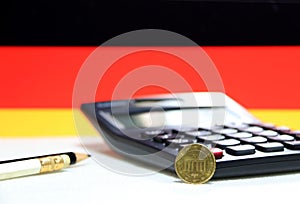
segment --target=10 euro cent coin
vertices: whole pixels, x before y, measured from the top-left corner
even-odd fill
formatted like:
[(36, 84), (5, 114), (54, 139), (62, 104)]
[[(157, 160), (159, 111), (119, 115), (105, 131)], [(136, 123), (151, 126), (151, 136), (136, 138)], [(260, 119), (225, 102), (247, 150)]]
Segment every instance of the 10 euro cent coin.
[(216, 161), (213, 153), (205, 146), (201, 144), (192, 144), (186, 146), (180, 150), (176, 158), (175, 163), (175, 170), (177, 174), (180, 179), (187, 183), (196, 184), (200, 184), (205, 183), (211, 179), (214, 174), (216, 167)]

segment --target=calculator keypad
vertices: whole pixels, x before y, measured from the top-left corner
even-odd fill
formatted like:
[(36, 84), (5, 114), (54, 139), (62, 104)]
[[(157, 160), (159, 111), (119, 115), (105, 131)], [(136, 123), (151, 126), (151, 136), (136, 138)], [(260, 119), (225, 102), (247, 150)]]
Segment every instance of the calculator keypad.
[(264, 152), (264, 153), (285, 151), (285, 148), (291, 150), (300, 150), (300, 131), (292, 131), (288, 128), (283, 126), (281, 127), (276, 127), (271, 124), (230, 124), (223, 126), (217, 126), (210, 129), (200, 128), (190, 128), (178, 130), (155, 130), (143, 132), (142, 137), (149, 137), (154, 142), (161, 143), (166, 146), (179, 150), (185, 146), (194, 143), (202, 143), (209, 147), (214, 154), (216, 159), (220, 159), (224, 156), (223, 152), (225, 151), (228, 155), (237, 156), (251, 155), (260, 152)]

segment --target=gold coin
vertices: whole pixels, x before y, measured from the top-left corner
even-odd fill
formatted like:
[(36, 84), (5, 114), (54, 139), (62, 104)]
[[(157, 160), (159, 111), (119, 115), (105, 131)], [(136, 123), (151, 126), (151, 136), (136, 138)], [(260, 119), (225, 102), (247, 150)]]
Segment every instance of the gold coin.
[(198, 184), (204, 183), (210, 180), (214, 174), (216, 167), (216, 161), (213, 153), (205, 146), (201, 144), (193, 144), (186, 146), (182, 149), (181, 149), (176, 158), (175, 163), (175, 170), (177, 174), (180, 179), (187, 183)]

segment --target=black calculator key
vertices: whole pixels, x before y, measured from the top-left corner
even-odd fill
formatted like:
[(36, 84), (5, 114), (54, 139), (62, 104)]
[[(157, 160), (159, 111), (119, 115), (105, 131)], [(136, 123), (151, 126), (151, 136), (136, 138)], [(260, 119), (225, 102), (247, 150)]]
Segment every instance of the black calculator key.
[(215, 134), (213, 135), (203, 136), (199, 137), (199, 135), (197, 138), (199, 142), (214, 141), (222, 140), (225, 139), (225, 136), (219, 134)]
[(278, 135), (279, 134), (275, 131), (271, 130), (265, 130), (256, 134), (258, 135), (266, 137), (274, 137)]
[(248, 132), (253, 133), (258, 133), (263, 131), (263, 128), (256, 126), (252, 126), (244, 129), (242, 130)]
[(224, 149), (229, 146), (233, 146), (241, 144), (240, 143), (240, 141), (235, 139), (227, 139), (223, 140), (215, 141), (213, 143), (218, 147), (222, 149)]
[(252, 144), (260, 143), (264, 143), (267, 142), (267, 139), (263, 137), (259, 136), (254, 136), (256, 137), (252, 137), (243, 139), (244, 142)]
[(184, 132), (185, 135), (197, 137), (198, 136), (204, 136), (211, 135), (212, 133), (212, 132), (205, 130), (196, 130), (194, 131), (190, 131)]
[(275, 137), (270, 137), (269, 139), (271, 140), (280, 142), (285, 141), (292, 141), (296, 139), (292, 136), (288, 135), (279, 135)]
[(167, 141), (165, 140), (175, 139), (176, 137), (176, 135), (167, 134), (164, 134), (156, 136), (153, 138), (154, 141), (162, 143)]
[(288, 149), (295, 150), (300, 150), (300, 141), (291, 141), (289, 142), (284, 142), (284, 146)]
[(182, 138), (176, 138), (178, 139), (174, 139), (166, 140), (166, 144), (178, 145), (187, 144), (191, 144), (196, 142), (196, 139)]
[(229, 134), (228, 136), (238, 139), (249, 138), (253, 136), (253, 134), (252, 133), (244, 132), (240, 132), (233, 134)]
[(256, 153), (255, 152), (255, 147), (252, 145), (247, 144), (245, 145), (240, 145), (236, 146), (228, 147), (225, 149), (226, 153), (236, 156), (248, 155)]
[(276, 142), (270, 142), (268, 143), (264, 143), (256, 144), (256, 149), (263, 152), (272, 152), (283, 151), (284, 149), (284, 145), (282, 143)]
[(213, 132), (221, 134), (231, 134), (239, 132), (238, 131), (238, 130), (230, 128), (226, 128), (222, 129), (219, 129), (213, 130)]

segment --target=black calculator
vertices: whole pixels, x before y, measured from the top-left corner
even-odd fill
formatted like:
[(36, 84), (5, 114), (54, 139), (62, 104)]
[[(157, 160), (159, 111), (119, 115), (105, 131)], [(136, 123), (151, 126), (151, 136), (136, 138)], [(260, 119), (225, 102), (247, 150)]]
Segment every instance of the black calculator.
[(217, 92), (191, 92), (187, 93), (163, 94), (125, 100), (117, 100), (83, 104), (80, 108), (114, 151), (124, 156), (144, 162), (157, 167), (175, 172), (174, 165), (175, 158), (180, 150), (187, 145), (195, 143), (205, 144), (213, 153), (216, 159), (216, 170), (213, 178), (219, 178), (276, 173), (300, 170), (300, 131), (292, 130), (287, 127), (263, 123), (250, 114), (247, 110), (225, 94)]

